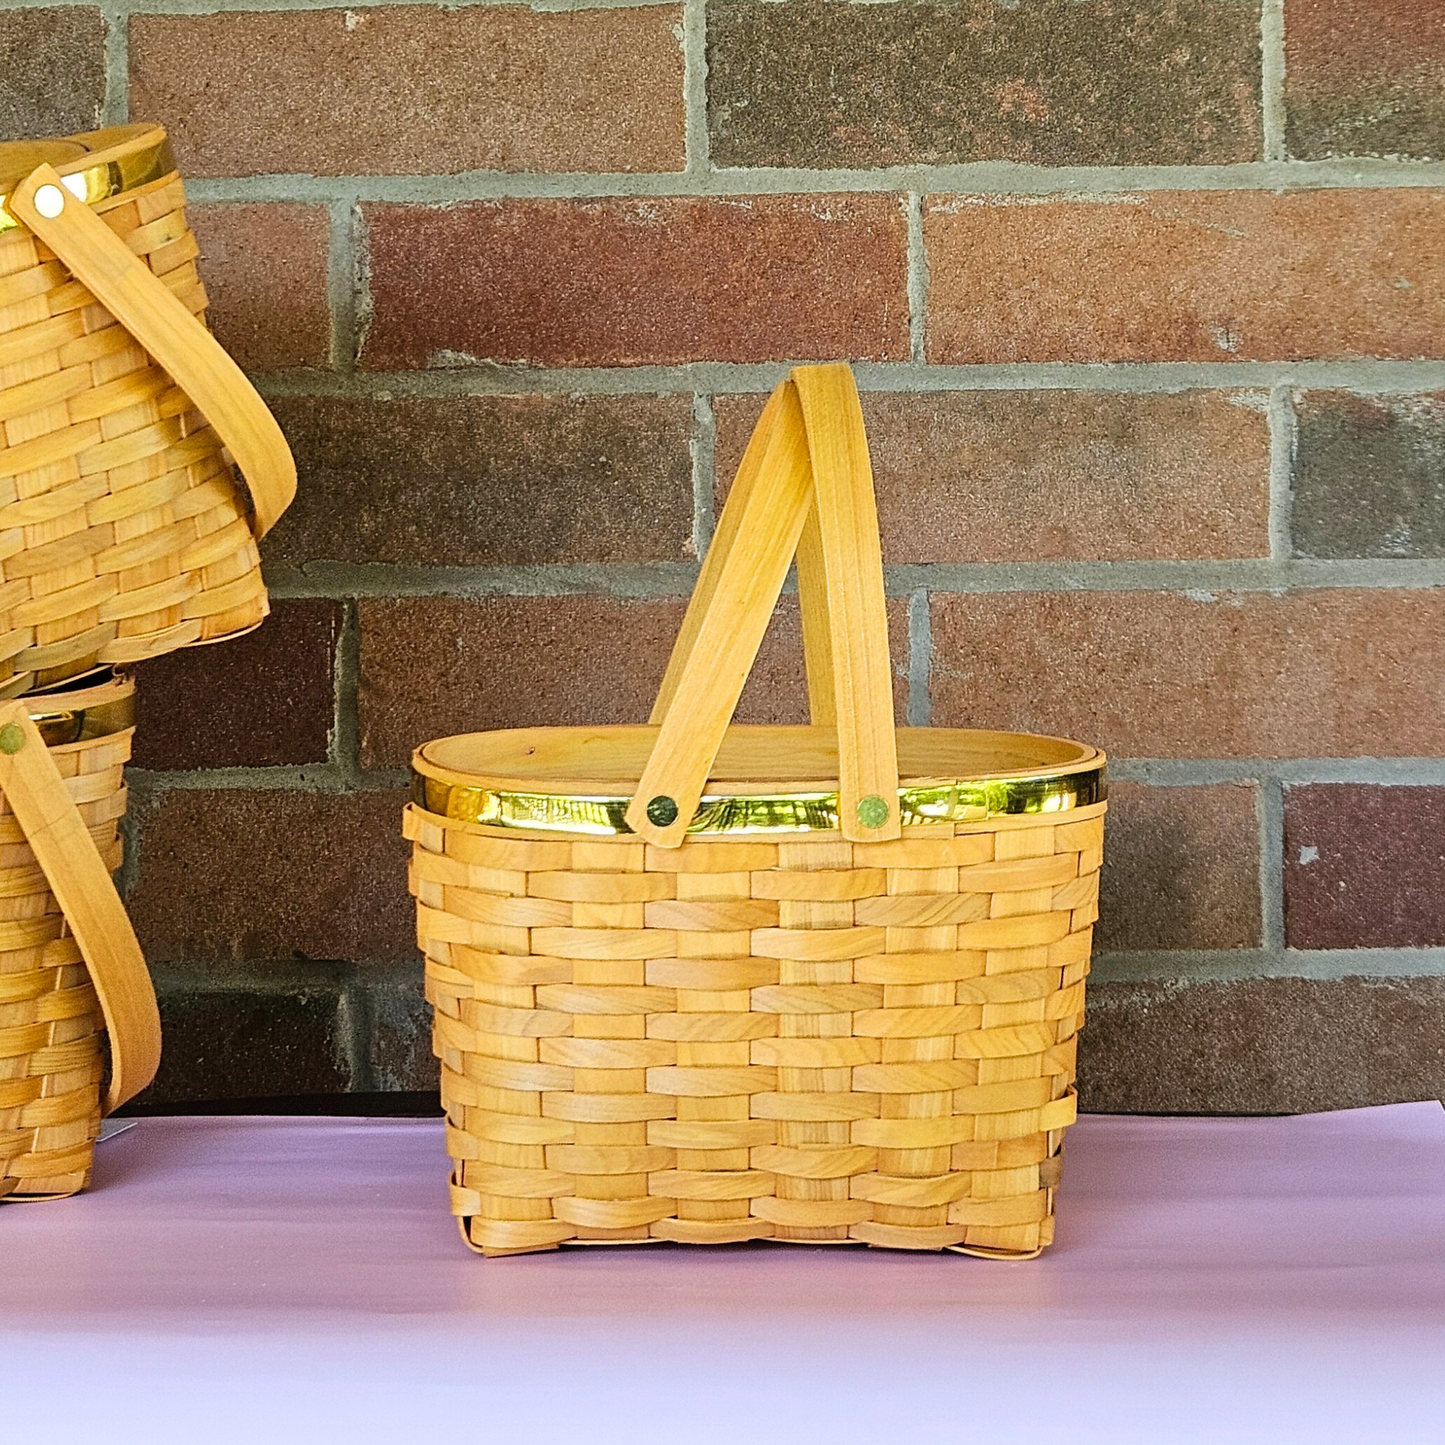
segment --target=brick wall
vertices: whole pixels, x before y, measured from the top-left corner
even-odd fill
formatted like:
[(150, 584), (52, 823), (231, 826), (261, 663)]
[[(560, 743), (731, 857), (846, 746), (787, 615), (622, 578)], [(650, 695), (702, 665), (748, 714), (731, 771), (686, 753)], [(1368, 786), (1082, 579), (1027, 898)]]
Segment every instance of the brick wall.
[[(0, 132), (43, 134), (136, 116), (168, 123), (191, 188), (218, 330), (272, 399), (301, 462), (301, 499), (265, 548), (276, 613), (259, 635), (146, 667), (126, 890), (166, 1000), (165, 1099), (428, 1087), (431, 1071), (397, 819), (409, 749), (430, 734), (506, 724), (639, 719), (645, 712), (725, 483), (764, 395), (790, 359), (856, 358), (875, 450), (903, 718), (1065, 732), (1105, 745), (1115, 760), (1105, 904), (1083, 1061), (1084, 1101), (1097, 1110), (1289, 1110), (1445, 1094), (1445, 20), (1424, 0), (808, 0), (324, 8), (285, 0), (114, 0), (0, 12)], [(753, 720), (803, 717), (796, 615), (782, 613), (745, 706)]]

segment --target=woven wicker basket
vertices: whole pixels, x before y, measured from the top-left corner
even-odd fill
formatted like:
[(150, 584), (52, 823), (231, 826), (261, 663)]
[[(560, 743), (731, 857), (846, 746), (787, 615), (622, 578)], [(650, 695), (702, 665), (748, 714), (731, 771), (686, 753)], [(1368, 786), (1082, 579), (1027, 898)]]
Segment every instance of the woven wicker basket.
[[(99, 664), (132, 662), (186, 645), (214, 641), (256, 626), (268, 610), (255, 543), (295, 494), (294, 464), (278, 427), (253, 389), (202, 324), (207, 297), (195, 270), (197, 245), (184, 216), (184, 193), (163, 130), (133, 126), (53, 141), (0, 145), (0, 695), (14, 695), (83, 673)], [(251, 491), (238, 486), (222, 446), (239, 462)]]
[[(454, 1169), (452, 1201), (469, 1244), (488, 1256), (592, 1242), (860, 1241), (879, 1246), (1025, 1257), (1050, 1242), (1063, 1131), (1075, 1116), (1073, 1080), (1102, 853), (1104, 756), (1059, 738), (894, 727), (883, 584), (867, 446), (850, 371), (842, 367), (799, 368), (771, 399), (733, 485), (649, 727), (512, 731), (448, 738), (418, 748), (406, 825)], [(727, 727), (795, 550), (814, 727)]]
[[(127, 799), (121, 771), (130, 754), (133, 683), (115, 680), (0, 706), (0, 1199), (33, 1199), (71, 1194), (86, 1186), (101, 1115), (143, 1087), (153, 1074), (160, 1044), (154, 998), (139, 951), (109, 876), (122, 860), (119, 827)], [(109, 1033), (109, 1086), (105, 1085)]]

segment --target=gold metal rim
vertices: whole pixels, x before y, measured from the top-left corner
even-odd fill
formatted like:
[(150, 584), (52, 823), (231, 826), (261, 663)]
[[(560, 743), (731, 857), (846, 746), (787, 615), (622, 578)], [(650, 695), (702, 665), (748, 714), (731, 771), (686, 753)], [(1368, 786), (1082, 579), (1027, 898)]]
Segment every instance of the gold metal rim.
[[(632, 834), (624, 818), (631, 797), (507, 791), (449, 783), (412, 770), (412, 801), (423, 810), (444, 819), (491, 827), (613, 836)], [(995, 816), (1062, 813), (1103, 802), (1108, 794), (1104, 762), (1091, 769), (1043, 776), (973, 779), (899, 789), (899, 813), (903, 826), (952, 822), (980, 822)], [(771, 834), (838, 830), (837, 792), (812, 792), (799, 794), (704, 796), (687, 830), (688, 834)]]
[[(175, 168), (169, 141), (163, 138), (153, 143), (131, 152), (89, 166), (79, 165), (78, 161), (57, 167), (67, 189), (91, 206), (169, 175)], [(0, 195), (0, 234), (18, 228), (23, 225), (7, 209), (8, 195)]]
[(32, 719), (48, 747), (58, 747), (113, 735), (135, 726), (135, 686), (129, 677), (116, 677), (114, 681), (78, 689), (70, 707), (65, 705), (68, 700), (65, 691), (25, 698)]

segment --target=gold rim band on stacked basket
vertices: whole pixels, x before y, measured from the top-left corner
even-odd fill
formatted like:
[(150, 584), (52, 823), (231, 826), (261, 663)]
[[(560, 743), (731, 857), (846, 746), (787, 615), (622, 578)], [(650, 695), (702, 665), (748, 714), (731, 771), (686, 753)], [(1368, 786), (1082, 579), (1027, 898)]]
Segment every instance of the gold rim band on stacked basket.
[[(14, 695), (54, 684), (104, 664), (124, 664), (256, 627), (268, 611), (256, 543), (294, 495), (295, 469), (277, 426), (245, 377), (205, 329), (206, 294), (196, 270), (197, 243), (186, 221), (183, 188), (160, 128), (132, 126), (49, 141), (0, 145), (0, 695)], [(246, 475), (246, 487), (234, 476), (231, 457)]]
[[(0, 1200), (64, 1196), (86, 1187), (102, 1114), (149, 1081), (159, 1049), (153, 998), (140, 954), (109, 876), (121, 863), (120, 825), (127, 798), (122, 769), (130, 757), (135, 684), (116, 676), (78, 688), (0, 705)], [(110, 1088), (102, 1088), (110, 1065)]]
[[(770, 399), (729, 496), (648, 727), (521, 730), (442, 739), (417, 749), (406, 827), (453, 1166), (452, 1204), (470, 1246), (492, 1256), (581, 1243), (779, 1241), (844, 1242), (1022, 1258), (1050, 1243), (1063, 1132), (1076, 1113), (1073, 1083), (1102, 856), (1105, 758), (1097, 749), (1060, 739), (978, 731), (894, 728), (881, 561), (861, 408), (847, 367), (799, 367)], [(813, 727), (727, 727), (795, 552)]]

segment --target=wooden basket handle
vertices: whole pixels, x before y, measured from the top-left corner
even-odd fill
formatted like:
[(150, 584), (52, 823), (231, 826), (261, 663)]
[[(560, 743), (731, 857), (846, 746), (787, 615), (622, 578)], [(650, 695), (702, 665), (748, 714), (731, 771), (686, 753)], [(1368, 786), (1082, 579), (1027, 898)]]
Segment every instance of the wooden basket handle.
[(851, 369), (842, 364), (796, 368), (768, 400), (729, 494), (651, 715), (659, 734), (627, 814), (628, 826), (651, 843), (672, 848), (682, 842), (768, 625), (790, 563), (797, 557), (811, 715), (815, 724), (837, 726), (840, 830), (851, 841), (871, 841), (899, 837), (897, 764), (884, 586), (875, 500), (862, 413)]
[(243, 372), (209, 332), (85, 202), (74, 197), (52, 166), (42, 164), (11, 192), (6, 207), (50, 247), (76, 277), (174, 380), (205, 416), (239, 466), (251, 494), (257, 539), (265, 535), (289, 506), (296, 491), (296, 466), (281, 429)]
[(109, 1032), (111, 1076), (103, 1108), (109, 1114), (153, 1080), (160, 1059), (161, 1033), (155, 993), (140, 947), (110, 874), (22, 699), (0, 703), (0, 791), (14, 814), (62, 910), (87, 965)]

